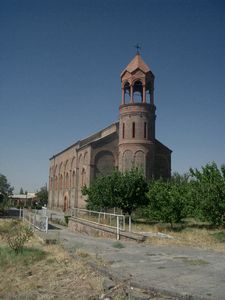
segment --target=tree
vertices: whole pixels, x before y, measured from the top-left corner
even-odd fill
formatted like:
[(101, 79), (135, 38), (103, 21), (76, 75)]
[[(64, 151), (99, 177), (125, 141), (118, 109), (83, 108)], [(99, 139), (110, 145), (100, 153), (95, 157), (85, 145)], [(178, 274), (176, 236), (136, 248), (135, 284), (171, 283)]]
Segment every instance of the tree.
[(87, 207), (90, 209), (94, 209), (98, 210), (104, 208), (111, 208), (116, 207), (122, 209), (123, 213), (130, 215), (136, 208), (147, 204), (147, 200), (146, 193), (148, 190), (148, 186), (146, 182), (142, 173), (136, 169), (132, 169), (134, 170), (123, 172), (125, 173), (115, 170), (109, 175), (98, 177), (95, 181), (89, 188), (85, 187), (82, 189), (82, 193), (88, 196), (87, 203)]
[(160, 180), (152, 181), (149, 185), (149, 190), (147, 194), (149, 201), (148, 208), (145, 210), (147, 218), (168, 223), (173, 227), (173, 224), (181, 222), (181, 220), (187, 216), (187, 211), (188, 179), (188, 175), (184, 175), (182, 176), (177, 173), (172, 176), (170, 180), (166, 181)]
[(6, 176), (2, 174), (0, 174), (0, 194), (2, 195), (1, 198), (3, 200), (7, 200), (10, 195), (12, 195), (13, 189), (13, 187), (11, 187), (7, 180)]
[(7, 180), (6, 176), (2, 174), (0, 174), (0, 208), (1, 212), (4, 212), (5, 209), (8, 205), (8, 200), (10, 195), (12, 195), (13, 187), (11, 187)]
[(148, 185), (142, 173), (142, 172), (137, 169), (132, 169), (132, 170), (124, 172), (125, 173), (120, 173), (121, 175), (120, 181), (118, 182), (118, 186), (116, 186), (116, 206), (122, 209), (123, 213), (131, 215), (132, 212), (139, 207), (143, 206), (148, 204), (148, 199), (146, 195), (148, 191)]
[(18, 194), (22, 195), (24, 194), (24, 193), (22, 186), (20, 189), (20, 193)]
[(201, 218), (210, 222), (214, 225), (220, 226), (225, 224), (225, 165), (222, 165), (220, 170), (217, 166), (215, 162), (202, 167), (200, 171), (196, 169), (190, 169), (190, 173), (194, 180), (194, 187), (192, 192), (193, 196), (198, 204), (198, 214)]
[(41, 187), (39, 191), (36, 194), (37, 199), (38, 203), (38, 204), (42, 206), (47, 205), (48, 201), (48, 193), (47, 186), (42, 186), (44, 187)]

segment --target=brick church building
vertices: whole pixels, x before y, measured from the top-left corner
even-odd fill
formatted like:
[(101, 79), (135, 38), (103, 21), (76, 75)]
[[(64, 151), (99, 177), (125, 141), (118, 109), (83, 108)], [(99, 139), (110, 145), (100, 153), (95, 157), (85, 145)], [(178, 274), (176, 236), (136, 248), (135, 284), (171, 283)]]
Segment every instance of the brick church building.
[(85, 199), (81, 193), (81, 187), (85, 185), (89, 186), (97, 176), (106, 174), (116, 168), (122, 171), (128, 170), (135, 166), (142, 169), (147, 179), (163, 177), (164, 178), (170, 177), (171, 171), (171, 150), (160, 142), (155, 137), (155, 131), (156, 107), (154, 103), (154, 76), (148, 66), (143, 60), (138, 51), (135, 56), (121, 74), (122, 94), (122, 101), (119, 107), (119, 120), (98, 132), (73, 144), (50, 158), (49, 183), (49, 208), (61, 209), (65, 212), (68, 208), (79, 207), (85, 207)]

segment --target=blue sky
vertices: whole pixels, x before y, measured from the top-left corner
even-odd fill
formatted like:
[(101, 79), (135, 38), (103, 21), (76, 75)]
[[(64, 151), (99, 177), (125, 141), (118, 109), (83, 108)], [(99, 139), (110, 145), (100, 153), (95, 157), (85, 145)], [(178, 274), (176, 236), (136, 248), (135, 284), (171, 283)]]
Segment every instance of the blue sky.
[(120, 73), (135, 55), (134, 45), (138, 42), (142, 45), (141, 56), (150, 67), (155, 76), (155, 103), (157, 108), (156, 135), (159, 140), (173, 150), (172, 159), (172, 170), (182, 173), (193, 167), (199, 168), (209, 162), (214, 161), (220, 166), (225, 160), (225, 1), (213, 0), (84, 0), (1, 0), (0, 5), (0, 38), (1, 42), (0, 53), (0, 173), (5, 174), (17, 192), (22, 186), (24, 190), (35, 191), (48, 182), (49, 158), (74, 142), (110, 124), (118, 119), (118, 109), (121, 99)]

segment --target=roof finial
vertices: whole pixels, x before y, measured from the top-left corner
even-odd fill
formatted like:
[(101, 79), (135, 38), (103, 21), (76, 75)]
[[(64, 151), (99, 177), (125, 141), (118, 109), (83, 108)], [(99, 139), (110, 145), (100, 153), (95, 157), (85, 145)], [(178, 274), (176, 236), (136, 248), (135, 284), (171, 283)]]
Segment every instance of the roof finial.
[(137, 52), (136, 53), (136, 54), (140, 54), (140, 51), (139, 51), (141, 48), (140, 44), (138, 43), (133, 47), (135, 47)]

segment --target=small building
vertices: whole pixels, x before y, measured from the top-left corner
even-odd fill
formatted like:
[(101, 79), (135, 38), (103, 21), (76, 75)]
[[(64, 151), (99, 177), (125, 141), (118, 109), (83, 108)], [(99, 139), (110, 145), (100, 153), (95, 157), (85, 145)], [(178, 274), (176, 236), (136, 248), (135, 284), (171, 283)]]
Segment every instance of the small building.
[(89, 186), (95, 179), (98, 176), (107, 174), (116, 168), (122, 171), (128, 170), (134, 167), (141, 169), (147, 179), (158, 178), (169, 178), (171, 174), (171, 155), (172, 151), (162, 143), (156, 139), (155, 134), (156, 107), (154, 100), (154, 81), (155, 77), (138, 52), (133, 59), (123, 71), (121, 74), (122, 101), (119, 107), (119, 121), (116, 122), (88, 137), (78, 141), (50, 158), (49, 181), (49, 199), (48, 204), (49, 208), (58, 209), (65, 211), (69, 208), (78, 207), (85, 207), (86, 203), (81, 191), (83, 185)]
[(30, 206), (35, 205), (37, 198), (35, 193), (29, 193), (25, 194), (17, 194), (10, 196), (11, 200), (11, 205), (14, 206), (20, 206), (27, 207), (25, 206), (32, 207)]

